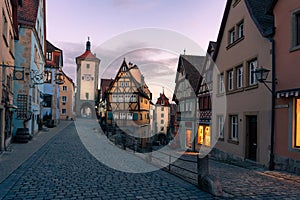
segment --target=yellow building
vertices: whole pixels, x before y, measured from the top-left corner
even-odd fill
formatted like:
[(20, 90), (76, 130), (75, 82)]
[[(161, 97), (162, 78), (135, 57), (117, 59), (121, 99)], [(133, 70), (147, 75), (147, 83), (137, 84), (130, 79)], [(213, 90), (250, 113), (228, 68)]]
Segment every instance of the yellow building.
[(152, 95), (149, 89), (144, 80), (144, 78), (137, 66), (130, 63), (127, 65), (125, 58), (113, 82), (108, 90), (108, 106), (106, 115), (107, 121), (106, 119), (107, 124), (113, 127), (117, 127), (121, 129), (123, 133), (132, 138), (133, 137), (138, 140), (140, 145), (143, 147), (145, 146), (150, 133), (150, 106)]
[(64, 84), (60, 85), (60, 99), (61, 97), (60, 104), (60, 119), (75, 119), (76, 115), (75, 110), (75, 85), (72, 79), (69, 77), (63, 72), (64, 78)]

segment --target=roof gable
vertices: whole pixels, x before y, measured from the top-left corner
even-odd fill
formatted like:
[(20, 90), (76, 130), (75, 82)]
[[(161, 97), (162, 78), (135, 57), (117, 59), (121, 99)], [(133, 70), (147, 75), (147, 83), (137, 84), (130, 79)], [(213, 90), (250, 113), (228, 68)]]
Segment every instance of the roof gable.
[[(253, 20), (257, 28), (264, 38), (272, 35), (274, 31), (274, 19), (272, 15), (270, 15), (268, 11), (273, 1), (274, 0), (244, 0), (248, 11), (252, 20)], [(230, 11), (232, 8), (232, 0), (227, 0), (227, 1), (224, 12), (217, 39), (217, 43), (215, 52), (213, 56), (213, 60), (215, 61), (217, 56), (219, 52), (220, 46), (224, 35), (225, 29)]]

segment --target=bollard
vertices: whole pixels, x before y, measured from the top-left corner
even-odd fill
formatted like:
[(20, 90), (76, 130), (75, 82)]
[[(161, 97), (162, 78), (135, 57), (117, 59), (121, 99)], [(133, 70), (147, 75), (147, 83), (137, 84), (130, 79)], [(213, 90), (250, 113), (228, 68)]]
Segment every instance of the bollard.
[(200, 158), (198, 154), (197, 157), (197, 162), (198, 180), (198, 187), (204, 191), (208, 192), (216, 196), (223, 196), (223, 193), (221, 184), (217, 179), (217, 178), (209, 174), (208, 155), (204, 156), (206, 157)]

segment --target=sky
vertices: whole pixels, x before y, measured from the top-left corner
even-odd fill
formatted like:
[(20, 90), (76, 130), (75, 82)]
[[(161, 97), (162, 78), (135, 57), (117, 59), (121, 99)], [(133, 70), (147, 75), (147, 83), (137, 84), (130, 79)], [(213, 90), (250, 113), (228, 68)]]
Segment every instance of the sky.
[(130, 0), (48, 0), (46, 6), (47, 40), (57, 47), (63, 50), (64, 62), (63, 71), (76, 82), (76, 67), (75, 58), (85, 52), (85, 43), (89, 37), (92, 45), (91, 50), (101, 59), (100, 68), (100, 78), (114, 78), (124, 58), (127, 62), (131, 62), (137, 65), (145, 77), (145, 81), (153, 94), (154, 99), (158, 98), (159, 93), (164, 89), (167, 97), (171, 98), (174, 89), (176, 72), (179, 55), (184, 53), (188, 55), (203, 55), (207, 48), (209, 41), (216, 41), (225, 6), (226, 0)]

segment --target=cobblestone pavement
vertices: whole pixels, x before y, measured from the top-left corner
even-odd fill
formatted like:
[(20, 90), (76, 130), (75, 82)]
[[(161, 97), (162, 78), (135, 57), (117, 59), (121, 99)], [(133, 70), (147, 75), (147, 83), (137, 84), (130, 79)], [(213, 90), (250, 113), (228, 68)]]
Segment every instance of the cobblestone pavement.
[[(250, 164), (243, 163), (243, 167), (224, 163), (209, 159), (209, 168), (210, 174), (218, 178), (221, 183), (225, 196), (231, 199), (247, 199), (245, 198), (254, 199), (300, 199), (300, 177), (296, 175), (282, 172), (265, 170)], [(197, 170), (196, 157), (193, 155), (184, 155), (180, 158), (194, 162), (188, 162), (178, 159), (173, 164), (171, 168), (172, 173), (182, 176), (196, 185), (197, 177), (195, 174)], [(195, 173), (191, 173), (178, 168), (177, 166), (187, 169)], [(164, 158), (163, 160), (168, 160), (168, 158)]]
[(118, 171), (108, 167), (100, 162), (88, 152), (80, 140), (76, 131), (74, 123), (72, 123), (52, 138), (42, 147), (37, 151), (0, 184), (0, 199), (215, 199), (212, 196), (200, 190), (195, 186), (164, 171), (160, 170), (147, 173), (129, 173)]

